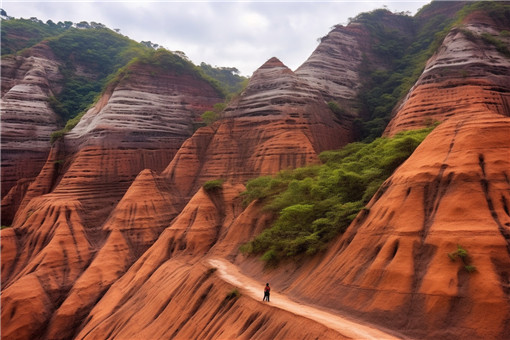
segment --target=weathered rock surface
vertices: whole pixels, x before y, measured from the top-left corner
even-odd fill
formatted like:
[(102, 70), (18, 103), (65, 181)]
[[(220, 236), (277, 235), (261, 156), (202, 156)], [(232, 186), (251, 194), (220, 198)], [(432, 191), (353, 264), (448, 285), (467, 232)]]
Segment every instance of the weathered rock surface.
[(491, 36), (510, 46), (510, 38), (501, 32), (507, 27), (499, 27), (483, 14), (469, 16), (461, 28), (454, 29), (448, 34), (439, 50), (428, 62), (422, 75), (414, 86), (385, 131), (385, 135), (393, 135), (400, 131), (424, 127), (436, 121), (443, 121), (449, 117), (463, 115), (467, 117), (475, 111), (483, 114), (487, 111), (495, 112), (510, 117), (510, 59), (482, 37), (486, 35)]
[[(101, 337), (105, 334), (120, 338), (142, 337), (147, 338), (163, 338), (167, 337), (179, 339), (198, 338), (232, 338), (277, 337), (307, 339), (316, 337), (337, 339), (338, 334), (309, 320), (291, 315), (259, 304), (247, 297), (230, 295), (235, 288), (223, 282), (214, 272), (202, 263), (199, 255), (207, 253), (214, 245), (222, 242), (235, 216), (239, 214), (241, 203), (238, 195), (245, 188), (241, 185), (231, 186), (226, 184), (220, 191), (208, 192), (202, 189), (197, 192), (175, 220), (166, 228), (158, 239), (131, 267), (126, 274), (117, 280), (93, 309), (76, 338), (81, 339)], [(298, 329), (298, 325), (305, 325), (309, 328), (305, 334)]]
[(66, 144), (70, 147), (80, 147), (92, 145), (100, 145), (104, 148), (121, 146), (125, 148), (142, 149), (155, 149), (170, 148), (175, 152), (186, 138), (190, 137), (193, 132), (193, 124), (205, 110), (211, 108), (213, 104), (223, 101), (220, 94), (209, 84), (195, 74), (188, 72), (184, 73), (171, 69), (165, 70), (160, 67), (147, 64), (136, 64), (130, 67), (130, 73), (135, 75), (135, 80), (130, 76), (123, 77), (113, 89), (109, 89), (100, 101), (82, 118), (78, 124), (66, 137)]
[[(324, 253), (296, 268), (263, 271), (258, 260), (243, 258), (237, 248), (269, 225), (274, 216), (262, 210), (258, 201), (243, 208), (241, 193), (250, 178), (316, 162), (319, 151), (337, 148), (352, 140), (352, 115), (335, 116), (325, 102), (335, 99), (350, 109), (359, 74), (347, 70), (359, 64), (364, 31), (356, 25), (348, 28), (337, 27), (302, 67), (294, 73), (274, 57), (256, 71), (244, 92), (228, 106), (216, 123), (193, 132), (193, 124), (199, 114), (221, 100), (208, 84), (190, 75), (163, 72), (148, 65), (135, 64), (130, 77), (109, 88), (97, 105), (88, 112), (74, 130), (56, 143), (36, 180), (23, 182), (8, 196), (11, 202), (21, 200), (12, 227), (2, 230), (2, 335), (8, 339), (124, 338), (290, 338), (295, 339), (338, 338), (338, 334), (314, 322), (231, 294), (234, 290), (205, 265), (204, 258), (211, 255), (235, 259), (247, 272), (259, 274), (289, 295), (331, 309), (342, 310), (419, 338), (503, 338), (510, 333), (510, 244), (510, 163), (510, 120), (507, 116), (507, 78), (497, 72), (508, 69), (504, 58), (489, 47), (487, 60), (475, 61), (476, 52), (460, 31), (452, 31), (442, 50), (428, 63), (424, 74), (398, 112), (387, 133), (426, 125), (428, 120), (445, 120), (392, 176), (345, 233)], [(459, 259), (453, 262), (447, 256), (459, 245), (466, 249), (477, 272), (468, 273)], [(476, 72), (472, 83), (456, 74), (463, 63)], [(222, 178), (222, 189), (204, 190), (204, 181)], [(489, 32), (489, 26), (467, 21), (467, 29)], [(448, 106), (454, 107), (447, 113), (441, 112)]]
[[(510, 308), (508, 287), (510, 268), (510, 217), (508, 206), (510, 199), (510, 157), (510, 141), (507, 137), (510, 133), (510, 119), (494, 114), (480, 112), (480, 117), (452, 119), (439, 126), (383, 186), (368, 206), (368, 213), (359, 215), (347, 231), (314, 270), (303, 275), (290, 289), (304, 298), (329, 307), (343, 309), (355, 314), (362, 314), (379, 323), (421, 338), (446, 338), (453, 335), (465, 338), (505, 338), (509, 333)], [(469, 253), (470, 264), (476, 266), (476, 272), (468, 273), (460, 259), (452, 262), (447, 254), (456, 251), (458, 244)], [(318, 286), (322, 289), (311, 289)]]
[(338, 339), (339, 334), (321, 325), (304, 318), (267, 306), (262, 305), (248, 297), (229, 297), (235, 287), (228, 285), (217, 278), (216, 274), (201, 263), (190, 263), (188, 258), (167, 259), (165, 251), (168, 245), (156, 243), (150, 251), (151, 257), (142, 257), (123, 278), (118, 281), (105, 295), (91, 313), (91, 319), (75, 338), (80, 339), (92, 339), (108, 335), (117, 338), (129, 338), (138, 337), (150, 339), (165, 338), (185, 339), (196, 338), (226, 339), (280, 338), (297, 339)]
[(316, 49), (303, 65), (300, 66), (295, 72), (300, 78), (305, 80), (320, 91), (326, 101), (334, 100), (341, 104), (348, 113), (356, 114), (354, 107), (357, 95), (361, 85), (359, 69), (363, 59), (363, 54), (368, 53), (368, 49), (362, 42), (368, 40), (368, 33), (362, 25), (356, 25), (354, 24), (347, 27), (338, 26), (321, 39), (321, 42)]
[(297, 76), (277, 59), (272, 57), (253, 74), (248, 86), (238, 98), (232, 101), (222, 114), (221, 120), (208, 127), (200, 129), (191, 139), (187, 141), (162, 175), (172, 179), (184, 196), (196, 191), (205, 180), (221, 178), (241, 183), (256, 176), (273, 174), (282, 169), (294, 168), (318, 161), (317, 154), (324, 150), (338, 148), (352, 140), (351, 122), (349, 119), (341, 120), (333, 115), (319, 91)]
[[(1, 101), (2, 113), (1, 117), (2, 179), (2, 199), (18, 181), (35, 178), (43, 166), (50, 150), (49, 136), (53, 131), (57, 130), (59, 121), (57, 115), (53, 112), (48, 103), (48, 98), (60, 90), (60, 82), (62, 77), (59, 71), (60, 63), (56, 61), (51, 51), (47, 46), (41, 44), (29, 50), (29, 54), (6, 57), (2, 58), (2, 96)], [(4, 208), (2, 208), (2, 220), (10, 220), (9, 216), (3, 216)], [(13, 210), (9, 210), (11, 215)]]
[[(85, 116), (72, 133), (56, 143), (40, 175), (31, 183), (14, 219), (13, 228), (16, 233), (18, 248), (12, 265), (3, 269), (10, 275), (2, 276), (3, 289), (1, 301), (10, 307), (2, 309), (2, 334), (15, 338), (28, 338), (43, 335), (54, 338), (65, 338), (73, 335), (73, 328), (107, 289), (152, 243), (178, 211), (165, 205), (173, 199), (163, 195), (150, 197), (151, 204), (160, 197), (168, 214), (155, 210), (138, 211), (137, 206), (148, 207), (137, 193), (147, 190), (157, 191), (164, 183), (153, 178), (154, 174), (148, 170), (140, 175), (138, 183), (144, 188), (134, 185), (130, 193), (125, 193), (141, 170), (148, 168), (159, 172), (166, 167), (183, 141), (193, 133), (193, 124), (201, 112), (222, 100), (219, 94), (206, 82), (192, 75), (134, 65), (129, 81), (123, 79), (103, 97)], [(124, 215), (108, 216), (117, 205)], [(35, 293), (27, 298), (21, 292), (30, 288)], [(152, 218), (153, 212), (164, 221), (158, 224)], [(67, 332), (61, 332), (61, 325), (71, 325)], [(30, 312), (34, 305), (39, 312)], [(102, 268), (109, 263), (115, 267)]]
[[(422, 127), (428, 124), (427, 119), (444, 121), (427, 138), (414, 153), (383, 185), (367, 207), (322, 258), (317, 258), (296, 269), (291, 266), (288, 272), (279, 271), (264, 277), (287, 290), (291, 294), (309, 302), (344, 311), (401, 331), (412, 337), (432, 339), (458, 337), (476, 339), (499, 339), (508, 337), (510, 320), (510, 215), (509, 211), (510, 193), (510, 121), (508, 107), (508, 59), (490, 47), (474, 45), (461, 30), (454, 29), (446, 38), (442, 48), (428, 63), (424, 73), (386, 130), (391, 135), (403, 130)], [(483, 32), (499, 33), (475, 21), (486, 17), (473, 15), (467, 19), (466, 28), (479, 35)], [(458, 257), (452, 262), (447, 253), (455, 253), (459, 245), (469, 253), (465, 263)], [(253, 274), (263, 274), (255, 265), (245, 262), (245, 269)], [(466, 70), (470, 76), (463, 77), (460, 70)]]

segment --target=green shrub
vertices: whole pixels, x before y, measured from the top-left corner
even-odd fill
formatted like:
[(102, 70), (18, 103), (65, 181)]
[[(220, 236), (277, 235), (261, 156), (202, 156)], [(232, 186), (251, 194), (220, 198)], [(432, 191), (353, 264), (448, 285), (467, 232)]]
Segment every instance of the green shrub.
[(467, 272), (472, 273), (476, 271), (478, 269), (473, 265), (471, 263), (471, 258), (467, 251), (462, 247), (459, 245), (457, 245), (457, 249), (451, 253), (447, 253), (448, 257), (453, 261), (456, 261), (457, 258), (460, 258), (463, 265), (463, 267)]
[(240, 293), (237, 288), (235, 288), (227, 294), (225, 298), (225, 300), (229, 300), (236, 299), (240, 296)]
[(207, 125), (205, 126), (209, 126), (213, 123), (218, 119), (218, 116), (216, 112), (212, 111), (208, 110), (210, 111), (205, 111), (201, 116), (202, 121)]
[(67, 133), (73, 129), (79, 122), (84, 115), (85, 115), (86, 111), (84, 111), (74, 117), (68, 120), (64, 128), (60, 130), (53, 132), (50, 136), (50, 143), (52, 144), (57, 140), (61, 138)]
[(333, 113), (339, 118), (340, 118), (347, 113), (346, 112), (343, 108), (340, 107), (338, 103), (334, 101), (330, 101), (329, 103), (328, 101), (328, 106)]
[(393, 173), (395, 169), (411, 155), (419, 144), (434, 127), (421, 130), (402, 132), (391, 138), (379, 138), (370, 143), (352, 143), (337, 151), (328, 151), (321, 153), (319, 157), (323, 164), (279, 172), (275, 177), (264, 176), (249, 181), (243, 194), (246, 205), (257, 199), (263, 206), (262, 210), (274, 213), (275, 217), (274, 223), (251, 241), (240, 247), (240, 251), (246, 254), (263, 254), (261, 258), (269, 264), (274, 265), (284, 258), (292, 258), (314, 254), (326, 248), (328, 242), (344, 231), (373, 196), (381, 184)]
[(477, 271), (477, 270), (476, 266), (470, 265), (465, 265), (464, 268), (467, 272), (472, 273), (476, 271)]
[(68, 27), (54, 25), (50, 25), (39, 20), (29, 19), (10, 19), (1, 21), (1, 55), (13, 54), (30, 47), (40, 42), (48, 37), (60, 34), (65, 31)]
[(204, 190), (208, 192), (212, 192), (216, 191), (221, 190), (223, 186), (224, 180), (220, 179), (215, 179), (217, 180), (211, 180), (204, 183), (203, 186)]
[(225, 103), (217, 103), (213, 105), (213, 110), (209, 110), (204, 112), (201, 116), (202, 121), (208, 126), (209, 126), (220, 118), (220, 115), (222, 111), (226, 108), (227, 104)]

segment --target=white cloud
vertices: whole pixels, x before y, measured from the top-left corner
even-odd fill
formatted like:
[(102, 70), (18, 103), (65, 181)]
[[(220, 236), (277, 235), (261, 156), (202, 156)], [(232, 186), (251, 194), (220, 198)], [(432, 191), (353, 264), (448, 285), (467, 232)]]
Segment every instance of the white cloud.
[(62, 1), (34, 1), (4, 0), (2, 6), (10, 16), (27, 18), (36, 17), (44, 21), (50, 19), (56, 22), (66, 20), (75, 22), (86, 21), (100, 22), (111, 28), (119, 28), (123, 34), (137, 41), (148, 40), (170, 49), (183, 51), (197, 64), (203, 61), (212, 65), (237, 67), (245, 75), (249, 75), (271, 57), (276, 56), (293, 70), (304, 62), (317, 46), (317, 38), (326, 35), (334, 25), (347, 23), (349, 17), (353, 17), (362, 12), (386, 6), (393, 11), (409, 11), (413, 14), (428, 1), (389, 2), (375, 1), (368, 2), (358, 1), (298, 2), (292, 1), (266, 2), (203, 2), (161, 1), (157, 2), (135, 1), (82, 2)]

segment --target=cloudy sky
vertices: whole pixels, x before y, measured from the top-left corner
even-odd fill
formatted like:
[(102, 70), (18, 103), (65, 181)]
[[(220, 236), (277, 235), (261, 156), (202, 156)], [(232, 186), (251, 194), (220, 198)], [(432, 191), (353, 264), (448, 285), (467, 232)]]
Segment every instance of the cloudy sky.
[(339, 24), (346, 25), (350, 17), (354, 17), (359, 13), (385, 7), (394, 12), (409, 11), (412, 15), (430, 1), (266, 1), (95, 1), (41, 1), (3, 0), (1, 5), (8, 15), (17, 18), (25, 18), (36, 17), (45, 22), (50, 19), (54, 21), (72, 21), (76, 23), (84, 21), (101, 23), (112, 29), (119, 28), (121, 33), (137, 41), (151, 41), (173, 51), (178, 50), (183, 51), (194, 63), (198, 64), (203, 61), (214, 66), (226, 66), (238, 68), (243, 75), (249, 76), (269, 58), (276, 56), (289, 67), (294, 70), (304, 62), (317, 46), (317, 39), (327, 34), (334, 25)]

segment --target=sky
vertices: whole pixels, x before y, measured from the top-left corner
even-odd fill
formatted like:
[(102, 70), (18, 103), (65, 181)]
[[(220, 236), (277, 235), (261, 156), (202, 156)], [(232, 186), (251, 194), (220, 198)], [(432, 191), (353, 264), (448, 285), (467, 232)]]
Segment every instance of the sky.
[(1, 6), (10, 17), (21, 18), (36, 17), (45, 22), (50, 19), (54, 21), (71, 21), (75, 23), (83, 21), (101, 23), (112, 29), (120, 29), (120, 33), (136, 41), (150, 41), (173, 51), (182, 51), (197, 65), (203, 62), (220, 67), (235, 67), (245, 76), (249, 76), (266, 61), (272, 57), (277, 57), (293, 71), (305, 62), (318, 45), (318, 39), (328, 33), (335, 24), (347, 25), (348, 21), (360, 13), (384, 7), (394, 12), (408, 12), (413, 15), (430, 1), (409, 0), (405, 1), (244, 1), (122, 1), (42, 1), (2, 0)]

